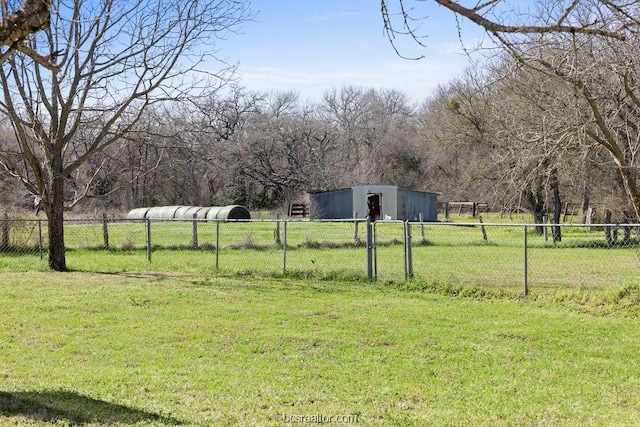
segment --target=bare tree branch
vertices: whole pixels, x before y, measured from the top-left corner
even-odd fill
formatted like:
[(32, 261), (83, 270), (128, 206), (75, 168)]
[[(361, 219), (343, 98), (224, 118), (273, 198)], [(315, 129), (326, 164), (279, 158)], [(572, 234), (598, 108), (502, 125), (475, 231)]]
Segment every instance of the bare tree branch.
[[(564, 25), (563, 23), (580, 1), (576, 0), (568, 7), (557, 21), (551, 24), (538, 26), (534, 25), (505, 25), (499, 22), (489, 19), (482, 13), (480, 7), (472, 8), (468, 8), (463, 6), (458, 2), (450, 0), (434, 0), (439, 4), (464, 17), (492, 33), (544, 34), (551, 33), (561, 33), (595, 35), (622, 40), (626, 40), (626, 36), (621, 32), (595, 27), (597, 26), (582, 26)], [(495, 4), (497, 2), (489, 2), (482, 6)]]
[(50, 14), (51, 0), (25, 0), (19, 10), (8, 16), (5, 15), (6, 7), (3, 7), (3, 19), (0, 28), (0, 45), (5, 46), (10, 46), (19, 41), (24, 39), (31, 34), (43, 29), (49, 28), (50, 22)]
[[(467, 7), (459, 0), (381, 0), (381, 13), (383, 21), (383, 29), (396, 53), (402, 57), (406, 56), (397, 48), (397, 37), (406, 36), (412, 39), (420, 46), (424, 47), (427, 34), (421, 33), (421, 25), (426, 18), (426, 12), (436, 5), (444, 7), (456, 15), (472, 22), (485, 29), (490, 35), (500, 35), (502, 41), (509, 35), (534, 35), (551, 34), (588, 35), (624, 41), (628, 38), (630, 30), (635, 31), (640, 27), (636, 2), (626, 2), (622, 4), (614, 0), (574, 0), (565, 5), (566, 0), (546, 3), (542, 0), (524, 6), (516, 1), (512, 3), (507, 0), (490, 0), (479, 2), (473, 7)], [(542, 13), (538, 16), (528, 8), (537, 5), (546, 5), (554, 12), (550, 17), (548, 13)], [(593, 11), (592, 20), (585, 18), (595, 9), (602, 9)], [(422, 59), (422, 55), (408, 59)], [(518, 13), (521, 7), (527, 13)]]
[(31, 57), (34, 61), (54, 72), (60, 71), (55, 64), (55, 59), (44, 57), (23, 43), (30, 35), (39, 31), (49, 28), (50, 24), (50, 18), (51, 0), (24, 0), (19, 10), (12, 14), (7, 10), (6, 0), (2, 0), (2, 21), (0, 24), (0, 46), (6, 46), (7, 48), (4, 52), (0, 52), (0, 63), (4, 62), (6, 59), (16, 51), (20, 51)]

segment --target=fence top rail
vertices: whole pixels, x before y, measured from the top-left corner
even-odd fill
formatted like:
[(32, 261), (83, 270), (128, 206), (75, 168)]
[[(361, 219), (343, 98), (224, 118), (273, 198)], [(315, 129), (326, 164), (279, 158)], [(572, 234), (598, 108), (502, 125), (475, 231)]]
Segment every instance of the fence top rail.
[[(295, 218), (273, 219), (258, 218), (254, 219), (217, 219), (195, 218), (188, 219), (184, 218), (163, 219), (155, 218), (135, 219), (112, 217), (113, 218), (97, 217), (93, 218), (65, 218), (64, 222), (70, 223), (109, 222), (138, 222), (143, 223), (148, 222), (207, 222), (214, 223), (218, 222), (229, 223), (298, 223), (343, 223), (366, 222), (368, 218), (322, 219)], [(483, 222), (468, 222), (424, 221), (379, 220), (370, 222), (374, 224), (380, 224), (407, 223), (420, 226), (451, 227), (476, 227), (480, 226), (489, 227), (526, 227), (530, 228), (539, 227), (612, 228), (640, 228), (640, 223), (595, 223), (590, 224), (572, 223), (505, 223)], [(47, 218), (14, 218), (5, 216), (0, 218), (0, 222), (46, 222)]]
[(270, 219), (261, 218), (251, 219), (217, 219), (195, 218), (169, 218), (165, 219), (159, 218), (95, 218), (93, 219), (65, 219), (65, 221), (90, 222), (101, 222), (105, 221), (114, 222), (187, 222), (208, 222), (213, 223), (217, 222), (228, 223), (274, 223), (278, 222), (299, 223), (343, 223), (366, 222), (366, 218), (332, 219), (306, 219), (302, 218)]
[(476, 227), (480, 226), (493, 227), (526, 227), (530, 228), (535, 227), (569, 227), (588, 228), (593, 227), (593, 228), (616, 227), (628, 227), (635, 228), (640, 227), (640, 223), (612, 223), (590, 224), (566, 223), (508, 223), (464, 222), (411, 222), (409, 224), (431, 226), (459, 226), (468, 227), (472, 226)]

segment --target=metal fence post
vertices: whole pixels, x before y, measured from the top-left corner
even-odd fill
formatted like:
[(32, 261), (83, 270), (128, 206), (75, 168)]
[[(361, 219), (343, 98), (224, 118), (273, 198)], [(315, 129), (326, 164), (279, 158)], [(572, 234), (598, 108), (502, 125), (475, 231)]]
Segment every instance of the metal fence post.
[(283, 224), (283, 274), (286, 274), (287, 266), (287, 225), (288, 221), (285, 220)]
[(366, 220), (367, 240), (367, 276), (369, 279), (373, 279), (373, 247), (372, 243), (373, 239), (372, 232), (372, 225), (371, 221), (368, 216)]
[(406, 228), (407, 234), (406, 232), (407, 247), (406, 245), (407, 250), (406, 255), (407, 255), (406, 259), (407, 267), (407, 278), (413, 278), (413, 272), (412, 249), (412, 240), (411, 225), (407, 220), (406, 224)]
[(523, 295), (525, 298), (528, 294), (528, 243), (527, 238), (528, 240), (528, 228), (526, 224), (524, 226), (524, 236), (523, 241), (524, 245), (523, 276)]
[(402, 238), (403, 244), (403, 259), (404, 275), (405, 281), (408, 277), (408, 271), (407, 250), (407, 222), (403, 222), (403, 240)]
[(377, 231), (375, 223), (374, 223), (372, 227), (373, 229), (373, 258), (374, 280), (377, 280)]
[(216, 219), (216, 233), (215, 254), (215, 269), (218, 270), (219, 268), (219, 237), (220, 221)]
[(152, 251), (151, 246), (151, 221), (148, 217), (146, 220), (146, 230), (147, 260), (149, 262), (151, 262), (151, 255)]
[(38, 219), (38, 228), (39, 236), (38, 240), (39, 250), (40, 260), (44, 259), (43, 258), (43, 245), (42, 226), (42, 220)]

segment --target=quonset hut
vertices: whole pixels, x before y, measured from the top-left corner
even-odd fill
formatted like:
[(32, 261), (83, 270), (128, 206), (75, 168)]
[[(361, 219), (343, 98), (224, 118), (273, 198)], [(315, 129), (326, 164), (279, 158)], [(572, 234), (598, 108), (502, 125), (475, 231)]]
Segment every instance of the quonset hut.
[(251, 219), (250, 212), (246, 207), (239, 205), (227, 205), (229, 206), (215, 207), (177, 206), (165, 206), (141, 208), (137, 208), (130, 211), (127, 216), (127, 219), (166, 219), (164, 220), (177, 219), (185, 220), (188, 219), (193, 219), (195, 213), (196, 219), (205, 220), (247, 220)]
[(309, 192), (311, 209), (310, 219), (346, 219), (356, 217), (363, 218), (368, 216), (373, 220), (390, 219), (407, 221), (417, 221), (421, 219), (425, 221), (437, 221), (437, 199), (438, 193), (414, 191), (387, 185), (364, 185), (338, 190)]

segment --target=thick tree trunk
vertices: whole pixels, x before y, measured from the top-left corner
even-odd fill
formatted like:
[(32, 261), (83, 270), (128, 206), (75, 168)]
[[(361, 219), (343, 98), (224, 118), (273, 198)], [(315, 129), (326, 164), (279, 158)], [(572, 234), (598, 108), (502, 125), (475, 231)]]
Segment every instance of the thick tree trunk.
[[(622, 245), (627, 246), (631, 244), (631, 227), (625, 226), (624, 228), (623, 226), (624, 237), (622, 243)], [(628, 211), (624, 211), (623, 216), (625, 224), (629, 224), (633, 222), (631, 215)]]
[(583, 157), (584, 171), (584, 175), (582, 181), (582, 200), (580, 212), (580, 224), (586, 224), (590, 223), (590, 218), (588, 218), (591, 192), (591, 181), (590, 177), (591, 167), (588, 156), (588, 151), (586, 151)]
[(523, 200), (526, 204), (528, 209), (532, 212), (534, 221), (536, 225), (535, 230), (536, 234), (542, 235), (544, 232), (544, 227), (543, 225), (545, 221), (544, 215), (545, 215), (543, 199), (541, 192), (540, 186), (538, 186), (536, 193), (529, 189), (526, 190), (523, 196)]
[(550, 188), (551, 186), (553, 201), (553, 218), (552, 222), (555, 224), (552, 228), (552, 234), (554, 242), (558, 242), (562, 241), (561, 228), (558, 224), (560, 224), (562, 211), (562, 204), (560, 195), (558, 178), (557, 173), (557, 169), (554, 168), (551, 172), (549, 183)]
[(48, 246), (48, 264), (50, 269), (57, 271), (67, 271), (64, 234), (64, 197), (63, 193), (64, 179), (63, 175), (56, 175), (53, 180), (49, 197), (49, 202), (46, 209), (48, 226), (48, 235), (49, 239)]
[[(610, 246), (614, 244), (616, 240), (613, 235), (611, 226), (605, 224), (604, 229), (605, 239), (608, 245)], [(610, 224), (611, 222), (611, 218), (612, 214), (609, 210), (605, 210), (603, 219), (603, 223), (606, 224)]]
[(580, 223), (583, 224), (587, 224), (589, 223), (588, 219), (589, 209), (590, 198), (588, 193), (586, 191), (584, 194), (583, 192), (583, 196), (580, 213), (581, 211)]
[(545, 213), (543, 204), (535, 204), (533, 213), (534, 221), (535, 225), (536, 223), (535, 229), (535, 233), (540, 235), (544, 234)]
[(634, 210), (633, 214), (636, 222), (640, 217), (640, 193), (637, 186), (635, 174), (632, 172), (632, 168), (627, 166), (619, 166), (620, 172), (622, 176), (626, 192), (630, 199)]

